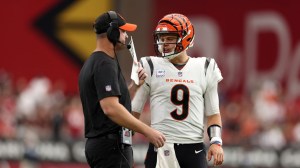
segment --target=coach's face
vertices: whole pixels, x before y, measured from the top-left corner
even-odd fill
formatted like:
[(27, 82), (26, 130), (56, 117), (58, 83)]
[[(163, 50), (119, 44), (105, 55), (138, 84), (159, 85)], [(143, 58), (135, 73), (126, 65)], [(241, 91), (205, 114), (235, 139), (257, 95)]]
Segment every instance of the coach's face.
[(117, 43), (118, 48), (121, 48), (122, 49), (126, 47), (127, 46), (123, 44), (126, 44), (126, 38), (128, 38), (127, 32), (125, 30), (119, 29), (120, 34), (119, 41), (121, 43)]

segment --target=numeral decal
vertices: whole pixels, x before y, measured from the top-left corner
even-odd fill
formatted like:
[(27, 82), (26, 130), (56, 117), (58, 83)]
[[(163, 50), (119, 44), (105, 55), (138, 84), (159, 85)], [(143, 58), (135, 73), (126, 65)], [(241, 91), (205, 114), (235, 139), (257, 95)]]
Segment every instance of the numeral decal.
[[(183, 120), (188, 116), (189, 110), (189, 98), (190, 96), (188, 87), (182, 84), (178, 84), (173, 87), (171, 91), (171, 102), (176, 105), (182, 107), (182, 113), (180, 114), (179, 115), (177, 109), (174, 110), (170, 113), (173, 118), (177, 120)], [(180, 91), (182, 91), (182, 98), (180, 99), (178, 99), (179, 90)]]

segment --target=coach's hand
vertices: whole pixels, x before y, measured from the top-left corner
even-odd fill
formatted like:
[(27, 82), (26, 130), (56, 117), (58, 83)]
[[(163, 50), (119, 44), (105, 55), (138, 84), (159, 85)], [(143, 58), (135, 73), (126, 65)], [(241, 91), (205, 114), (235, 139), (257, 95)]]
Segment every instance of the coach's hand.
[(166, 140), (165, 136), (160, 132), (152, 128), (151, 128), (149, 132), (148, 131), (146, 136), (149, 140), (156, 148), (160, 148), (160, 147), (164, 146), (164, 144)]
[(210, 161), (212, 157), (214, 158), (213, 165), (216, 166), (221, 165), (223, 162), (224, 158), (224, 154), (222, 146), (220, 146), (216, 144), (212, 144), (209, 148), (208, 153), (208, 161)]

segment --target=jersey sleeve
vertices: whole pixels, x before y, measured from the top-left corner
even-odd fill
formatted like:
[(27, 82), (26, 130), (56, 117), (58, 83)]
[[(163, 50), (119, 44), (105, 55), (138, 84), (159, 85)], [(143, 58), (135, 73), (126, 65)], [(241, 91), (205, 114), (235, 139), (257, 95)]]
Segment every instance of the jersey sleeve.
[(153, 73), (154, 66), (152, 61), (151, 58), (152, 57), (142, 57), (140, 61), (140, 62), (143, 67), (145, 71), (148, 76), (145, 80), (146, 85), (150, 86), (151, 80)]
[(215, 114), (220, 113), (219, 106), (218, 86), (218, 84), (223, 78), (221, 74), (221, 72), (217, 65), (217, 64), (214, 59), (210, 58), (207, 58), (206, 63), (205, 63), (207, 67), (205, 68), (207, 68), (205, 73), (207, 84), (206, 90), (204, 94), (205, 111), (205, 115), (208, 116)]
[(132, 101), (132, 111), (140, 113), (143, 111), (144, 107), (145, 104), (149, 96), (150, 92), (151, 73), (151, 70), (148, 61), (146, 60), (151, 58), (149, 57), (145, 57), (141, 58), (140, 62), (143, 67), (145, 71), (148, 76), (145, 80), (144, 84), (138, 88), (138, 89)]
[(112, 62), (109, 62), (105, 61), (100, 64), (101, 63), (97, 63), (95, 66), (94, 73), (94, 83), (96, 87), (97, 95), (98, 99), (100, 100), (107, 97), (116, 96), (120, 96), (121, 94), (118, 79), (118, 73), (116, 65)]
[(221, 74), (221, 72), (217, 64), (214, 59), (210, 58), (207, 58), (205, 63), (207, 67), (205, 68), (207, 68), (205, 72), (206, 79), (207, 83), (207, 89), (211, 88), (212, 87), (213, 87), (220, 82), (223, 78)]

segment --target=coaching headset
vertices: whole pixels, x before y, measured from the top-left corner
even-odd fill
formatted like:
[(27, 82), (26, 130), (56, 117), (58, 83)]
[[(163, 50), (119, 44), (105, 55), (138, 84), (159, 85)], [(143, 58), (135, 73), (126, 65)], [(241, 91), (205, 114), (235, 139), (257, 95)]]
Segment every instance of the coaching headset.
[[(107, 13), (111, 21), (110, 22), (108, 26), (109, 26), (106, 31), (108, 40), (114, 44), (115, 46), (116, 44), (119, 40), (120, 35), (118, 22), (117, 17), (118, 17), (116, 12), (112, 11), (108, 11)], [(96, 24), (96, 23), (93, 25), (95, 33), (98, 34), (103, 33)]]
[[(107, 29), (106, 34), (107, 32), (107, 37), (110, 42), (113, 43), (114, 47), (116, 44), (116, 43), (120, 43), (126, 46), (128, 50), (129, 49), (132, 47), (128, 44), (124, 44), (119, 41), (120, 36), (118, 20), (118, 16), (116, 12), (114, 11), (108, 11), (107, 14), (108, 14), (111, 21), (109, 24), (109, 27)], [(97, 29), (96, 25), (94, 25), (94, 30), (97, 34), (101, 33)]]
[(119, 40), (120, 35), (118, 22), (117, 17), (117, 13), (114, 11), (109, 11), (107, 12), (111, 20), (111, 22), (109, 24), (109, 28), (107, 30), (107, 38), (111, 41), (115, 46), (116, 44)]

